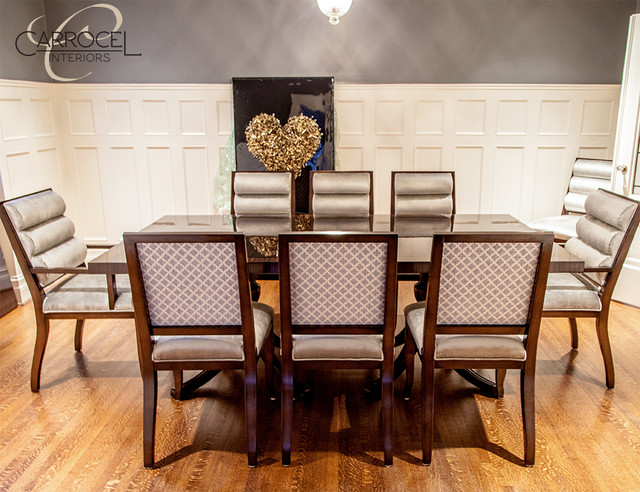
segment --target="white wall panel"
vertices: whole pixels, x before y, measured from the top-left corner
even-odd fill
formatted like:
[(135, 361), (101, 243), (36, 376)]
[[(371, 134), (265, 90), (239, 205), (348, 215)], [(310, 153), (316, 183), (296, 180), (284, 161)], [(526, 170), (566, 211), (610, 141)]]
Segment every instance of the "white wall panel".
[(30, 106), (30, 112), (31, 122), (33, 129), (33, 133), (35, 137), (46, 137), (55, 136), (55, 128), (53, 115), (52, 104), (50, 100), (31, 99), (29, 104)]
[[(98, 151), (97, 147), (78, 147), (73, 149), (73, 159), (78, 190), (77, 190), (79, 201), (82, 205), (80, 213), (80, 223), (76, 223), (76, 227), (80, 227), (80, 234), (87, 240), (103, 241), (108, 239), (105, 217), (111, 212), (108, 207), (109, 203), (104, 201), (105, 188), (101, 177)], [(108, 166), (107, 162), (103, 166)]]
[(133, 147), (112, 147), (105, 151), (105, 156), (99, 163), (104, 205), (106, 213), (104, 214), (107, 233), (107, 237), (116, 237), (125, 231), (136, 231), (145, 226), (140, 217), (141, 213), (140, 193), (137, 180), (136, 159)]
[(498, 101), (498, 112), (496, 128), (496, 135), (504, 136), (519, 135), (526, 135), (527, 127), (527, 100), (515, 100), (511, 101), (505, 100)]
[(566, 158), (567, 150), (563, 147), (541, 147), (536, 150), (536, 155), (534, 185), (533, 206), (536, 211), (538, 216), (543, 217), (559, 215), (562, 209), (563, 204), (563, 200), (568, 188), (568, 183), (571, 173), (571, 167), (566, 165), (567, 160)]
[(364, 118), (364, 101), (353, 101), (337, 100), (335, 104), (337, 129), (341, 135), (365, 135)]
[(184, 135), (206, 135), (205, 111), (204, 102), (200, 100), (198, 101), (180, 101), (180, 112), (181, 134)]
[(12, 190), (15, 190), (16, 195), (19, 196), (30, 192), (34, 186), (30, 158), (30, 154), (27, 152), (20, 152), (22, 153), (11, 154), (7, 154), (6, 158), (8, 174), (8, 180)]
[(50, 148), (46, 149), (40, 149), (35, 153), (33, 165), (33, 183), (35, 189), (45, 189), (50, 187), (59, 192), (63, 189), (63, 185), (60, 175), (60, 169), (58, 157), (58, 150), (55, 148)]
[(456, 105), (455, 126), (455, 131), (456, 135), (481, 135), (485, 134), (486, 113), (486, 101), (482, 100), (459, 100)]
[(23, 103), (21, 99), (4, 99), (0, 99), (0, 113), (2, 116), (2, 124), (1, 126), (3, 139), (6, 141), (28, 138), (28, 133), (24, 111)]
[(379, 101), (376, 103), (375, 120), (375, 130), (377, 135), (404, 135), (404, 108), (403, 101)]
[(417, 101), (415, 107), (415, 135), (440, 135), (444, 134), (444, 109), (445, 105), (444, 101)]
[(133, 133), (131, 102), (126, 100), (106, 100), (105, 105), (107, 132), (108, 135), (132, 135)]
[(222, 101), (216, 101), (216, 111), (217, 119), (218, 135), (230, 135), (233, 130), (233, 113), (232, 102), (224, 100)]
[(438, 171), (443, 169), (443, 152), (442, 147), (415, 147), (415, 155), (414, 170)]
[[(492, 190), (489, 190), (492, 197), (492, 205), (491, 210), (496, 213), (505, 213), (518, 217), (522, 216), (521, 205), (522, 205), (521, 196), (523, 192), (523, 184), (525, 152), (523, 147), (505, 148), (507, 147), (500, 147), (495, 149), (494, 158), (494, 166), (491, 173), (493, 177), (493, 183)], [(496, 189), (496, 193), (491, 191)]]
[(571, 105), (571, 101), (566, 100), (562, 101), (555, 101), (547, 100), (541, 102), (540, 109), (540, 118), (538, 135), (569, 135), (569, 130)]
[(148, 148), (146, 152), (149, 172), (148, 176), (151, 200), (151, 208), (153, 220), (161, 217), (165, 215), (173, 215), (177, 213), (176, 199), (174, 189), (173, 169), (171, 153), (171, 149), (167, 147), (161, 147), (157, 148)]
[(584, 101), (582, 116), (582, 122), (581, 135), (586, 136), (607, 136), (612, 134), (612, 126), (615, 122), (613, 118), (614, 106), (614, 102), (610, 100), (600, 101), (590, 101)]
[(169, 124), (169, 113), (167, 105), (167, 101), (161, 100), (148, 100), (143, 102), (144, 126), (144, 133), (149, 136), (156, 135), (170, 135)]
[(69, 127), (71, 135), (95, 135), (96, 131), (95, 119), (93, 105), (93, 101), (89, 100), (67, 100)]
[(205, 147), (185, 147), (183, 150), (183, 159), (185, 180), (189, 191), (187, 194), (187, 208), (186, 213), (190, 215), (209, 214), (213, 213), (212, 198), (211, 176), (209, 169), (207, 150)]
[(455, 147), (453, 167), (455, 174), (456, 184), (455, 182), (456, 208), (457, 213), (477, 213), (481, 211), (481, 202), (483, 167), (483, 147)]

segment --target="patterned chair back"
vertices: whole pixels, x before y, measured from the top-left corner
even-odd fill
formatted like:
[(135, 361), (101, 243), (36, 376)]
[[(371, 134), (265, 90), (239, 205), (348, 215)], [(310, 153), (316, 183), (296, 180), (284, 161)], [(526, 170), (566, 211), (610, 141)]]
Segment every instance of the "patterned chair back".
[(405, 216), (448, 217), (455, 213), (454, 172), (400, 172), (392, 171), (391, 216)]
[(310, 173), (310, 211), (315, 216), (350, 217), (361, 217), (373, 214), (373, 173), (369, 171), (315, 171)]

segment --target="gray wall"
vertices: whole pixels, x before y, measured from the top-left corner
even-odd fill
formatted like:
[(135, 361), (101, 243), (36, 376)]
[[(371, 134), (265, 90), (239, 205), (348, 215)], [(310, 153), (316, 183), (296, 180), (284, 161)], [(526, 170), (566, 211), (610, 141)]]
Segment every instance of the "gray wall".
[[(61, 62), (51, 64), (58, 75), (71, 78), (93, 72), (81, 82), (95, 83), (114, 82), (229, 83), (232, 76), (272, 76), (333, 75), (338, 83), (620, 83), (629, 16), (636, 11), (637, 0), (354, 0), (351, 10), (337, 26), (331, 26), (313, 0), (106, 0), (121, 10), (124, 20), (122, 28), (127, 34), (127, 51), (143, 55), (122, 57), (122, 53), (112, 53), (109, 62)], [(44, 69), (42, 52), (30, 57), (19, 56), (14, 45), (16, 37), (31, 20), (44, 12), (47, 32), (57, 28), (70, 14), (99, 1), (53, 0), (0, 0), (0, 79), (50, 80)], [(92, 9), (68, 24), (67, 28), (78, 30), (88, 24), (91, 30), (112, 29), (113, 17), (109, 12)]]

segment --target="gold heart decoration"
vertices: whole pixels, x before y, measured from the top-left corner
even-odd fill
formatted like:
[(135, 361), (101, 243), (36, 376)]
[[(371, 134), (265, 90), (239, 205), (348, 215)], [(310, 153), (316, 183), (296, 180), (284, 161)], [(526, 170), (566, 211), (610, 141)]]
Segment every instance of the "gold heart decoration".
[(312, 118), (302, 115), (292, 116), (283, 127), (278, 119), (273, 115), (262, 113), (253, 118), (245, 129), (245, 134), (249, 151), (270, 171), (292, 171), (297, 178), (306, 163), (313, 157), (320, 144), (322, 134), (316, 121)]

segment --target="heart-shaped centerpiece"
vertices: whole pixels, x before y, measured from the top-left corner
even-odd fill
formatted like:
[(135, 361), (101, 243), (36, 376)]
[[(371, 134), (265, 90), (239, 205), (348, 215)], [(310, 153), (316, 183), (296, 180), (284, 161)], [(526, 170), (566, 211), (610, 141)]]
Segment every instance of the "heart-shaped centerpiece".
[(292, 171), (297, 178), (306, 163), (313, 157), (319, 147), (322, 135), (318, 125), (314, 119), (303, 115), (292, 116), (283, 127), (280, 122), (275, 116), (262, 113), (253, 118), (245, 129), (248, 150), (270, 171)]

